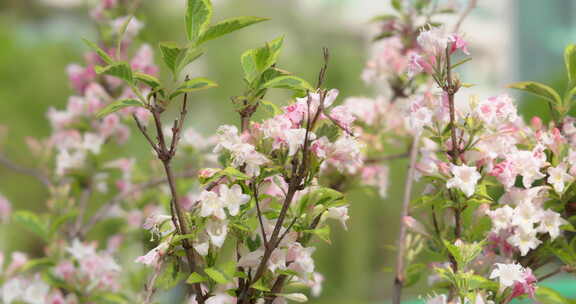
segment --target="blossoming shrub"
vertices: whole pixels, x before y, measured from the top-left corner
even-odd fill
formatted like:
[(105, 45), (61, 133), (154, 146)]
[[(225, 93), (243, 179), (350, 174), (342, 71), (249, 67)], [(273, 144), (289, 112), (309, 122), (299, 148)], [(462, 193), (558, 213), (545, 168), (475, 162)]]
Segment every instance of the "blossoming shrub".
[[(343, 194), (320, 183), (319, 176), (323, 168), (333, 167), (342, 172), (357, 170), (359, 147), (337, 107), (331, 107), (339, 92), (322, 88), (327, 69), (328, 54), (326, 50), (316, 86), (277, 67), (283, 41), (282, 37), (245, 52), (241, 58), (246, 88), (244, 95), (232, 98), (241, 119), (240, 128), (229, 125), (221, 126), (214, 137), (206, 138), (183, 126), (194, 91), (217, 87), (214, 81), (201, 77), (190, 77), (187, 66), (202, 55), (203, 43), (267, 19), (255, 17), (238, 17), (212, 22), (212, 6), (209, 0), (189, 0), (186, 7), (186, 45), (164, 41), (158, 46), (165, 66), (172, 74), (172, 80), (157, 79), (158, 68), (153, 62), (152, 46), (134, 44), (142, 23), (132, 16), (134, 8), (129, 1), (103, 1), (92, 13), (102, 35), (97, 43), (85, 41), (92, 51), (86, 55), (86, 66), (71, 65), (68, 70), (71, 83), (77, 94), (71, 97), (65, 110), (50, 109), (48, 115), (54, 132), (46, 141), (30, 141), (30, 147), (46, 164), (33, 174), (51, 191), (46, 215), (20, 210), (12, 218), (39, 235), (45, 242), (44, 256), (36, 259), (16, 251), (1, 276), (2, 302), (8, 303), (153, 303), (160, 290), (172, 290), (183, 285), (189, 303), (282, 303), (288, 300), (304, 301), (308, 298), (299, 290), (309, 287), (314, 295), (320, 293), (323, 276), (315, 271), (312, 238), (330, 241), (329, 219), (337, 219), (346, 229), (347, 207)], [(148, 163), (129, 158), (114, 159), (114, 152), (137, 129), (157, 160)], [(283, 108), (262, 99), (272, 89), (289, 89), (296, 98)], [(168, 108), (178, 109), (178, 117), (168, 125), (163, 115)], [(260, 108), (270, 114), (259, 123), (250, 118)], [(1, 196), (3, 220), (10, 211), (10, 204)], [(137, 257), (138, 248), (143, 245), (150, 250)], [(141, 226), (150, 232), (143, 236)]]
[(468, 61), (470, 53), (462, 34), (445, 26), (435, 24), (428, 19), (429, 24), (414, 37), (405, 34), (410, 24), (401, 21), (429, 15), (430, 6), (419, 7), (397, 1), (396, 9), (400, 17), (387, 17), (385, 22), (399, 28), (385, 42), (412, 41), (400, 59), (390, 56), (396, 62), (407, 62), (407, 78), (416, 80), (424, 74), (432, 83), (432, 87), (421, 87), (405, 100), (408, 126), (418, 150), (412, 156), (411, 169), (425, 186), (424, 192), (412, 201), (402, 222), (409, 232), (401, 235), (399, 242), (398, 268), (395, 281), (395, 303), (399, 302), (402, 287), (412, 285), (426, 273), (431, 290), (425, 293), (428, 303), (507, 303), (518, 297), (529, 297), (547, 303), (566, 303), (570, 301), (550, 289), (537, 285), (541, 281), (558, 273), (575, 271), (574, 213), (572, 204), (574, 185), (573, 118), (568, 115), (575, 96), (576, 48), (573, 44), (566, 48), (565, 57), (569, 88), (562, 95), (544, 84), (533, 82), (514, 83), (510, 86), (536, 95), (549, 104), (553, 121), (546, 125), (537, 116), (528, 124), (518, 115), (515, 101), (508, 95), (502, 94), (482, 100), (472, 96), (468, 101), (460, 100), (458, 92), (469, 85), (461, 82), (454, 69)]

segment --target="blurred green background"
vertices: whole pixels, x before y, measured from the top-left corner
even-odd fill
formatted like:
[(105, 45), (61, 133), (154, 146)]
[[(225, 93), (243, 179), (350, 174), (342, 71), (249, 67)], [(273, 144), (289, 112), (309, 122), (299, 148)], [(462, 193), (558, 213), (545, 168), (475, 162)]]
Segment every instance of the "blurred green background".
[[(270, 22), (255, 26), (209, 44), (207, 55), (195, 68), (202, 74), (220, 83), (220, 87), (205, 94), (198, 94), (192, 105), (189, 124), (207, 136), (221, 123), (239, 123), (229, 100), (230, 96), (241, 94), (243, 87), (239, 57), (244, 50), (257, 46), (280, 35), (285, 35), (285, 46), (280, 61), (281, 67), (309, 80), (314, 80), (321, 63), (321, 47), (328, 47), (332, 54), (326, 86), (339, 88), (342, 97), (373, 94), (374, 90), (361, 82), (360, 75), (369, 52), (371, 25), (368, 21), (371, 16), (387, 12), (389, 8), (388, 0), (214, 0), (217, 19), (240, 15), (250, 15), (273, 18)], [(44, 114), (50, 106), (63, 107), (72, 91), (68, 84), (64, 68), (71, 62), (82, 63), (82, 53), (87, 50), (79, 38), (84, 37), (92, 39), (96, 36), (87, 12), (90, 5), (84, 0), (0, 0), (0, 124), (10, 127), (4, 151), (15, 161), (33, 167), (34, 161), (27, 151), (24, 140), (26, 136), (47, 137), (51, 130)], [(564, 83), (562, 56), (563, 46), (576, 40), (576, 1), (569, 0), (555, 1), (524, 0), (507, 1), (483, 0), (464, 27), (475, 60), (462, 73), (464, 81), (483, 84), (472, 91), (484, 97), (502, 92), (506, 83), (522, 80), (538, 80), (560, 88)], [(351, 221), (347, 232), (336, 229), (332, 245), (320, 244), (316, 253), (318, 270), (326, 276), (323, 295), (312, 303), (375, 303), (389, 298), (392, 276), (387, 270), (393, 267), (393, 252), (387, 248), (395, 243), (399, 219), (399, 208), (406, 163), (400, 160), (392, 164), (389, 197), (383, 201), (374, 193), (357, 190), (350, 193)], [(158, 1), (145, 1), (137, 17), (147, 24), (141, 37), (145, 41), (183, 40), (182, 0)], [(30, 178), (15, 174), (0, 166), (0, 192), (12, 201), (14, 209), (41, 210), (47, 194), (40, 184)], [(32, 235), (13, 227), (2, 227), (0, 246), (6, 253), (16, 249), (40, 253), (41, 248)], [(537, 114), (546, 118), (546, 107), (539, 101), (519, 96), (522, 101), (522, 110), (527, 118)], [(142, 141), (133, 139), (124, 153), (142, 152)], [(416, 286), (406, 293), (416, 295), (420, 292)]]

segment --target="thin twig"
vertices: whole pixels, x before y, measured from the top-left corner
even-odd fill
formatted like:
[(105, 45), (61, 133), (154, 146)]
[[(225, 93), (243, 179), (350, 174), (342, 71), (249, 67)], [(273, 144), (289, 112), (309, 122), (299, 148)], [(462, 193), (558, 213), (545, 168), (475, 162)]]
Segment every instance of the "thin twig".
[(42, 184), (48, 188), (52, 188), (52, 183), (48, 177), (41, 173), (41, 172), (31, 168), (25, 167), (14, 162), (10, 160), (4, 155), (0, 153), (0, 163), (7, 168), (21, 174), (30, 176), (36, 179), (42, 183)]
[(561, 273), (564, 271), (564, 267), (559, 267), (559, 268), (549, 273), (538, 278), (537, 281), (540, 282), (551, 277)]
[(155, 143), (153, 141), (149, 135), (147, 131), (147, 129), (139, 120), (135, 114), (132, 114), (133, 118), (135, 121), (137, 126), (140, 131), (144, 136), (150, 145), (156, 153), (159, 153), (159, 149)]
[(418, 153), (419, 134), (414, 136), (410, 154), (410, 162), (405, 184), (401, 215), (401, 220), (398, 241), (398, 248), (396, 266), (396, 271), (393, 292), (393, 304), (401, 304), (401, 295), (404, 282), (405, 241), (407, 229), (404, 219), (408, 215), (409, 205), (411, 198), (413, 183), (415, 178), (416, 164)]
[(258, 195), (258, 188), (255, 182), (253, 182), (252, 185), (254, 198), (255, 200), (257, 210), (257, 214), (261, 230), (263, 240), (265, 248), (268, 248), (268, 242), (264, 227), (263, 219), (262, 217), (262, 213), (260, 207)]

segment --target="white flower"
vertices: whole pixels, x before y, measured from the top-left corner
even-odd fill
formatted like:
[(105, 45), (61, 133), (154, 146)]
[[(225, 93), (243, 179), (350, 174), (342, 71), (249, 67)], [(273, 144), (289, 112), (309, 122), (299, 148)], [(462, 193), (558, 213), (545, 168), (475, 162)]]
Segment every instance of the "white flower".
[(227, 221), (215, 220), (207, 221), (206, 232), (208, 235), (212, 244), (219, 248), (224, 244), (227, 234), (228, 230)]
[(42, 304), (46, 303), (47, 298), (50, 287), (39, 278), (35, 278), (31, 283), (24, 291), (22, 298), (23, 301), (30, 304)]
[(220, 197), (215, 193), (211, 191), (203, 191), (200, 195), (201, 207), (200, 216), (204, 217), (213, 216), (219, 219), (223, 220), (227, 217), (224, 211), (224, 204)]
[(514, 214), (512, 224), (516, 225), (527, 231), (532, 230), (533, 228), (533, 224), (539, 221), (542, 215), (542, 209), (536, 206), (532, 203), (520, 203), (514, 210)]
[(560, 214), (549, 209), (542, 212), (540, 224), (537, 231), (544, 233), (548, 232), (552, 240), (559, 236), (560, 232), (560, 226), (567, 224), (569, 223), (566, 220), (562, 218)]
[[(284, 134), (286, 142), (288, 146), (289, 152), (289, 156), (293, 156), (297, 151), (304, 143), (306, 136), (306, 129), (302, 128), (298, 129), (294, 129), (284, 130), (285, 134)], [(311, 132), (308, 133), (308, 138), (310, 141), (315, 139), (315, 134)]]
[(417, 109), (409, 113), (409, 119), (410, 127), (417, 133), (421, 132), (425, 126), (429, 126), (432, 122), (432, 118), (433, 114), (431, 110), (427, 107), (422, 106)]
[(204, 302), (207, 304), (235, 304), (238, 302), (237, 301), (236, 297), (233, 297), (225, 293), (219, 293), (209, 298)]
[(230, 215), (235, 216), (238, 214), (241, 205), (242, 205), (249, 201), (250, 196), (242, 192), (242, 188), (237, 184), (236, 184), (229, 188), (227, 185), (224, 184), (219, 187), (220, 197), (225, 207), (229, 210)]
[(281, 296), (289, 300), (301, 303), (307, 302), (308, 300), (308, 299), (305, 294), (299, 293), (292, 293), (288, 294), (281, 294)]
[[(115, 19), (111, 21), (111, 25), (115, 33), (119, 34), (123, 28), (122, 28), (126, 22), (129, 22), (125, 31), (124, 35), (125, 39), (130, 40), (136, 36), (142, 28), (144, 26), (142, 22), (138, 21), (136, 18), (128, 16), (124, 16)], [(131, 18), (130, 21), (128, 21), (128, 18)]]
[(5, 303), (9, 304), (18, 299), (21, 298), (24, 292), (24, 283), (21, 278), (16, 277), (11, 279), (5, 283), (2, 289), (2, 299), (3, 303)]
[(77, 239), (74, 239), (71, 247), (67, 247), (66, 249), (75, 259), (79, 261), (88, 257), (96, 254), (95, 249), (93, 245), (85, 245)]
[(169, 247), (169, 243), (167, 242), (162, 242), (156, 247), (151, 250), (145, 255), (136, 258), (134, 262), (141, 263), (148, 266), (157, 267), (159, 264), (160, 259), (165, 253), (168, 249)]
[(235, 145), (236, 145), (242, 142), (239, 136), (237, 127), (230, 125), (222, 125), (217, 129), (216, 134), (216, 140), (217, 144), (214, 149), (214, 152), (220, 152), (223, 148), (228, 150), (232, 150)]
[(339, 220), (346, 231), (347, 227), (346, 223), (349, 218), (348, 211), (348, 206), (342, 206), (340, 207), (334, 207), (328, 208), (327, 212), (325, 214), (325, 218), (334, 219)]
[(93, 153), (94, 154), (99, 154), (101, 149), (101, 147), (105, 140), (105, 138), (99, 135), (92, 133), (85, 133), (83, 138), (82, 147), (84, 149)]
[(462, 165), (460, 166), (452, 166), (451, 171), (454, 177), (447, 181), (447, 188), (457, 188), (461, 190), (468, 198), (474, 194), (476, 185), (481, 176), (476, 170), (476, 167), (472, 166)]
[(531, 250), (536, 249), (542, 242), (538, 239), (536, 235), (537, 231), (533, 229), (528, 230), (518, 227), (514, 232), (514, 234), (507, 238), (507, 242), (516, 247), (520, 250), (521, 255), (524, 256)]
[(523, 267), (519, 264), (514, 263), (508, 264), (496, 263), (496, 269), (494, 269), (490, 275), (490, 279), (499, 278), (499, 282), (501, 287), (511, 287), (515, 282), (519, 281), (523, 281), (523, 275), (524, 271)]
[(500, 230), (504, 230), (508, 229), (511, 225), (514, 214), (514, 209), (507, 205), (502, 207), (491, 211), (490, 210), (486, 211), (487, 215), (491, 218), (493, 227), (492, 230), (494, 232), (499, 232)]
[(561, 193), (564, 191), (566, 182), (572, 181), (572, 176), (567, 173), (564, 165), (560, 164), (559, 166), (555, 167), (549, 167), (547, 171), (549, 175), (548, 180), (547, 178), (548, 183), (552, 185), (554, 189), (557, 193)]
[(268, 268), (271, 272), (275, 272), (278, 269), (286, 269), (286, 261), (287, 253), (285, 249), (281, 249), (277, 248), (272, 253), (268, 262)]
[(419, 44), (423, 51), (432, 56), (441, 55), (445, 52), (449, 42), (449, 36), (446, 32), (444, 27), (433, 27), (429, 30), (421, 32), (417, 38), (417, 43)]
[(201, 233), (196, 241), (194, 242), (193, 246), (196, 251), (202, 256), (206, 256), (208, 254), (210, 246), (210, 241), (209, 236), (205, 233)]

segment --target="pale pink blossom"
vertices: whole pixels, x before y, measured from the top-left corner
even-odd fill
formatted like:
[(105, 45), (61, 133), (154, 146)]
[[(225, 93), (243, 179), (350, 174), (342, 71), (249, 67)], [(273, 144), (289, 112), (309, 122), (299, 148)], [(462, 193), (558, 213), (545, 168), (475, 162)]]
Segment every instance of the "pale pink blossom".
[(468, 198), (474, 194), (476, 185), (481, 176), (477, 171), (476, 168), (477, 167), (464, 165), (457, 166), (453, 165), (451, 168), (451, 172), (453, 176), (446, 184), (447, 188), (459, 188)]

